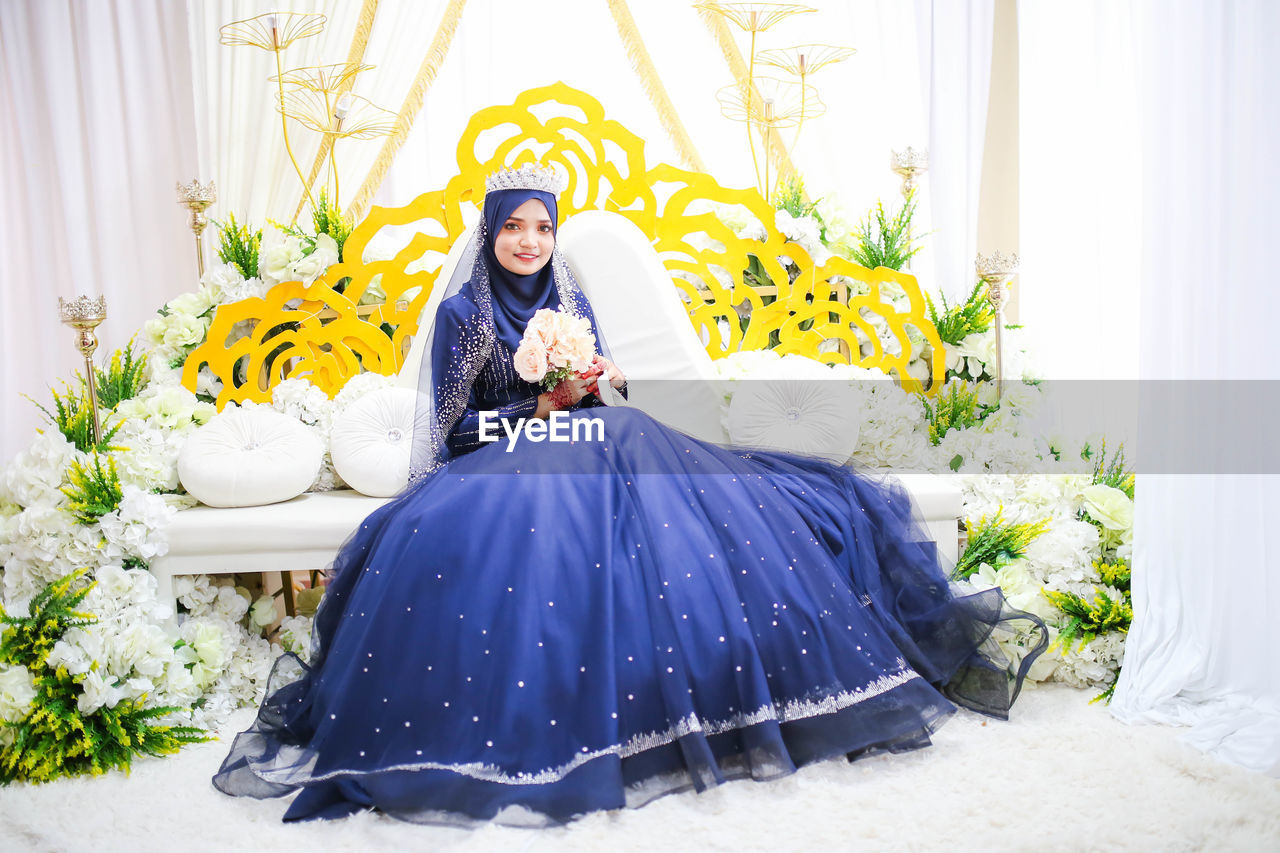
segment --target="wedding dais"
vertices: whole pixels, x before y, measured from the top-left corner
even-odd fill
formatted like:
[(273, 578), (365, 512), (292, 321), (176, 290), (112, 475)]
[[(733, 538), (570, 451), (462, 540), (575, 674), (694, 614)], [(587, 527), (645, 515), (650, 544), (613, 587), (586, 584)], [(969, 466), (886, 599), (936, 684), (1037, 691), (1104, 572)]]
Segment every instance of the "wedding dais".
[[(1271, 849), (1280, 839), (1280, 677), (1263, 632), (1279, 609), (1267, 525), (1276, 497), (1265, 322), (1275, 304), (1262, 264), (1274, 175), (1254, 169), (1274, 146), (1280, 93), (1263, 40), (1280, 32), (1280, 11), (1263, 1), (1050, 5), (1000, 0), (941, 3), (562, 3), (209, 2), (162, 8), (122, 0), (15, 0), (0, 7), (8, 258), (0, 511), (0, 825), (22, 850), (158, 846), (186, 809), (211, 810), (228, 830), (196, 844), (219, 850), (247, 830), (272, 841), (345, 846), (700, 848), (851, 844), (860, 831), (869, 849), (966, 848)], [(1106, 816), (1059, 826), (1045, 779), (1089, 797)], [(62, 794), (144, 810), (128, 828), (63, 811)], [(985, 814), (1003, 796), (1016, 815)]]

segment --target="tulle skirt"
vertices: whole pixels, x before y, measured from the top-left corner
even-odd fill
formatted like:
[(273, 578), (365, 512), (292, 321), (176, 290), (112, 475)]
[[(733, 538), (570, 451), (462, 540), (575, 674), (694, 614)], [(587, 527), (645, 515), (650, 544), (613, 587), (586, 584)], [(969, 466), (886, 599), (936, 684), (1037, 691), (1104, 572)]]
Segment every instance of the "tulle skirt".
[(1022, 620), (1044, 629), (1032, 615), (1009, 610), (998, 589), (957, 597), (901, 489), (808, 457), (716, 447), (672, 430), (633, 408), (575, 412), (603, 421), (603, 441), (494, 444), (453, 461), (368, 517), (339, 552), (316, 620), (310, 664), (288, 654), (279, 659), (255, 725), (237, 737), (213, 784), (228, 794), (270, 797), (297, 792), (285, 820), (339, 816), (370, 807), (406, 820), (458, 823), (493, 819), (538, 825), (598, 810), (638, 805), (662, 794), (743, 778), (770, 779), (817, 760), (921, 747), (958, 704), (1003, 717), (1038, 649), (1024, 657), (1016, 673), (1000, 655), (994, 635)]

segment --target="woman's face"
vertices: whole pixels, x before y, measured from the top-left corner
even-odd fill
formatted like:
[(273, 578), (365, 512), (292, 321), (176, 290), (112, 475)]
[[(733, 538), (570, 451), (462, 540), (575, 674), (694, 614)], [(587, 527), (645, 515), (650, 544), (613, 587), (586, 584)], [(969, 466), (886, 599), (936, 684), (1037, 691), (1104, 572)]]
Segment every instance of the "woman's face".
[(555, 241), (552, 222), (544, 204), (536, 199), (530, 199), (514, 210), (501, 226), (494, 238), (494, 253), (500, 264), (509, 271), (521, 275), (527, 275), (540, 271), (550, 260)]

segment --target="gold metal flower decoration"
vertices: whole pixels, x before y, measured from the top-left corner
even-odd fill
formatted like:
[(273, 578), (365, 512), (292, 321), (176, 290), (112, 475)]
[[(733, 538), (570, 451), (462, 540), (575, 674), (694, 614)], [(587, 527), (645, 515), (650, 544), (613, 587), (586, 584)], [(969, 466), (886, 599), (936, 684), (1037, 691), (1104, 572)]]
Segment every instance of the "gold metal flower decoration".
[(299, 88), (285, 93), (280, 111), (309, 129), (338, 138), (368, 139), (388, 135), (394, 131), (397, 114), (374, 104), (366, 98), (346, 93), (334, 99), (330, 91)]
[(231, 46), (248, 45), (275, 52), (285, 49), (295, 41), (318, 34), (322, 31), (327, 19), (323, 14), (286, 12), (272, 12), (228, 24), (220, 28), (221, 44)]
[(356, 76), (365, 71), (373, 69), (373, 65), (351, 62), (291, 69), (276, 77), (270, 78), (271, 82), (277, 82), (287, 86), (293, 86), (319, 92), (337, 93), (351, 88)]
[(830, 64), (842, 61), (856, 53), (856, 49), (822, 44), (805, 44), (783, 48), (766, 50), (759, 53), (756, 58), (759, 63), (776, 67), (803, 79)]
[(825, 113), (826, 106), (819, 98), (815, 87), (769, 77), (754, 78), (755, 89), (745, 91), (736, 85), (726, 86), (717, 91), (716, 96), (721, 105), (721, 112), (724, 117), (738, 122), (750, 122), (761, 126), (775, 129), (795, 126), (805, 119), (817, 117)]
[(782, 20), (793, 15), (818, 11), (814, 8), (795, 4), (765, 3), (728, 3), (705, 2), (695, 4), (695, 8), (717, 14), (722, 16), (746, 32), (756, 33), (767, 30)]

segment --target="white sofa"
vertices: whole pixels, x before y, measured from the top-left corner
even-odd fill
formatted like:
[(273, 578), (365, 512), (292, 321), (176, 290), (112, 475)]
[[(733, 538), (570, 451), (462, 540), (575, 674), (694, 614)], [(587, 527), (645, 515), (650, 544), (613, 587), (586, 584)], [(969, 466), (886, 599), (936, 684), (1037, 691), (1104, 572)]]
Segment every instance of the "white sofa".
[[(603, 212), (587, 212), (572, 217), (559, 229), (558, 242), (593, 307), (614, 360), (629, 375), (629, 403), (698, 438), (722, 444), (729, 441), (721, 419), (722, 396), (716, 384), (711, 359), (693, 332), (685, 311), (662, 263), (641, 231), (625, 217)], [(182, 575), (311, 570), (328, 566), (340, 545), (368, 514), (388, 501), (344, 490), (309, 494), (277, 504), (229, 509), (201, 506), (178, 513), (168, 529), (169, 551), (151, 562), (162, 600), (173, 601), (173, 577)], [(961, 499), (960, 490), (946, 479), (927, 474), (893, 472), (911, 494), (921, 522), (945, 559), (956, 560)], [(395, 384), (415, 388), (424, 336), (418, 337)], [(465, 240), (460, 239), (443, 266), (439, 281), (442, 286), (457, 263)], [(443, 285), (424, 306), (423, 317), (433, 317)]]

